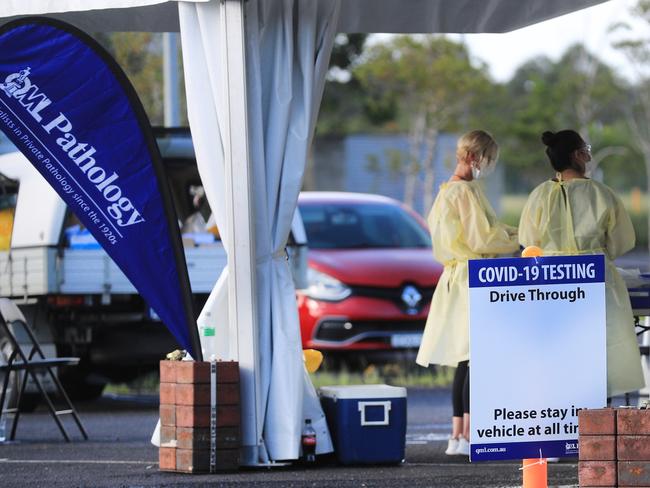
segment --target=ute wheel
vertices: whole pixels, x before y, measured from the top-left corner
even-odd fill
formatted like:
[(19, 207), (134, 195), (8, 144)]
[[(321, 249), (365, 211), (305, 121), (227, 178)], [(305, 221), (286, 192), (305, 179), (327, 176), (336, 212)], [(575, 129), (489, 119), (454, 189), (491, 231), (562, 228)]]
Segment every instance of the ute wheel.
[(98, 399), (101, 395), (106, 385), (105, 381), (94, 378), (92, 374), (80, 374), (76, 371), (72, 370), (67, 373), (60, 376), (61, 382), (66, 392), (72, 401), (90, 401)]

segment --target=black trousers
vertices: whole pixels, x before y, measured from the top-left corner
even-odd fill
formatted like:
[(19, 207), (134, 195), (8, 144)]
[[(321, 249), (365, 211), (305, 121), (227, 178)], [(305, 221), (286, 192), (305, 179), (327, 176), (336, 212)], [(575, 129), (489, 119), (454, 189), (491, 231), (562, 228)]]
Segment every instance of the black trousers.
[(458, 364), (454, 376), (452, 390), (452, 397), (453, 417), (461, 417), (465, 414), (469, 413), (470, 404), (469, 401), (469, 361), (463, 361)]

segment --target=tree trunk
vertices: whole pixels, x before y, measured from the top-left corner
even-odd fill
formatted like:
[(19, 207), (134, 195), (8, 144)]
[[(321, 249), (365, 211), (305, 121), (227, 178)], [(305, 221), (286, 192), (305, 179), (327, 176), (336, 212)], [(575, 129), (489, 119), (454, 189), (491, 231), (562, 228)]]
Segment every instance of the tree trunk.
[(427, 130), (426, 145), (426, 152), (423, 164), (425, 173), (424, 180), (423, 205), (423, 212), (426, 216), (433, 204), (434, 187), (435, 179), (434, 152), (437, 141), (438, 133), (438, 128), (431, 127)]
[(416, 117), (409, 136), (409, 157), (405, 171), (405, 180), (404, 203), (412, 208), (415, 200), (415, 192), (419, 168), (419, 159), (423, 137), (424, 137), (425, 123), (426, 119), (424, 113), (420, 112)]

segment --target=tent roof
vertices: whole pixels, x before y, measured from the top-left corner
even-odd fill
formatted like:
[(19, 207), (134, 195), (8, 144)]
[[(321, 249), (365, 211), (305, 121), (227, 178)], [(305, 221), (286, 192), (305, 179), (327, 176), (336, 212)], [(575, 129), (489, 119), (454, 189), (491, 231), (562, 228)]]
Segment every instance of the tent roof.
[[(434, 33), (446, 33), (506, 32), (604, 2), (604, 0), (342, 0), (338, 32)], [(158, 32), (179, 30), (177, 0), (1, 0), (0, 5), (0, 18), (8, 19), (23, 15), (48, 15), (71, 23), (88, 32), (111, 31), (145, 31)], [(209, 0), (190, 0), (198, 3)]]

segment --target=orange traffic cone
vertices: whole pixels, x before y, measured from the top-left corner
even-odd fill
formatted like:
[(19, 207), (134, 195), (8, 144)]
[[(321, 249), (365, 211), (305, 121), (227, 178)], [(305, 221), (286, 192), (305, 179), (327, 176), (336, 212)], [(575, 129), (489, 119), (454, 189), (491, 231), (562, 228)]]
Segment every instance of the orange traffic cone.
[(547, 479), (547, 463), (545, 458), (539, 458), (535, 459), (524, 459), (522, 467), (523, 475), (523, 483), (522, 488), (548, 488)]

